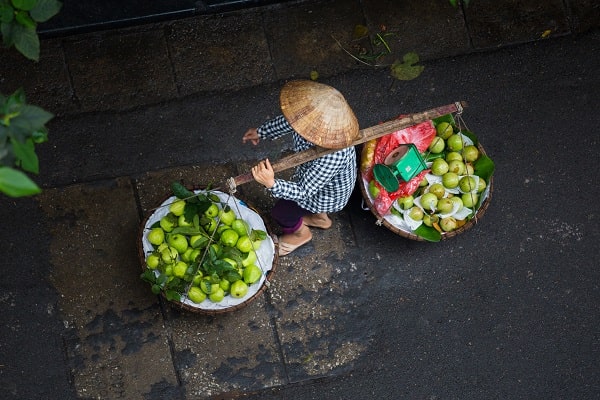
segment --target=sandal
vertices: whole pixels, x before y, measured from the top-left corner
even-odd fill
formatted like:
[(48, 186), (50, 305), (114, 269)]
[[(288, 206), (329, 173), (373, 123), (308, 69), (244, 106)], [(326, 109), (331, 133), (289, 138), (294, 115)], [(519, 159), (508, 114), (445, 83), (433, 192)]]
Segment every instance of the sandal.
[(317, 213), (315, 214), (310, 214), (303, 216), (303, 222), (306, 226), (319, 228), (324, 230), (329, 229), (332, 225), (332, 221), (326, 213)]
[(308, 237), (301, 242), (297, 244), (291, 244), (284, 241), (282, 239), (284, 235), (278, 237), (278, 255), (280, 256), (284, 256), (289, 254), (298, 248), (311, 241), (312, 239), (312, 235), (311, 233)]

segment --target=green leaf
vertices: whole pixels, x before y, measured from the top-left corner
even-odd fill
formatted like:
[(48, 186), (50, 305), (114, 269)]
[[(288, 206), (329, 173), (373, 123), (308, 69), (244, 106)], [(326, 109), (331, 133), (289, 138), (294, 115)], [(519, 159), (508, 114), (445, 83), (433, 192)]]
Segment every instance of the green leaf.
[(434, 126), (436, 126), (440, 123), (442, 122), (446, 122), (453, 126), (455, 126), (455, 121), (453, 116), (451, 113), (439, 117), (432, 120), (434, 122)]
[(22, 25), (13, 24), (13, 39), (15, 48), (20, 52), (27, 58), (34, 61), (39, 61), (40, 44), (38, 36), (35, 29), (23, 27)]
[(228, 262), (224, 260), (217, 260), (214, 262), (215, 272), (220, 276), (223, 274), (227, 271), (235, 271), (236, 269)]
[(182, 184), (179, 182), (175, 181), (171, 183), (171, 189), (173, 193), (177, 198), (181, 199), (185, 199), (194, 196), (193, 192), (189, 190)]
[(39, 173), (39, 161), (37, 156), (35, 152), (35, 146), (32, 140), (28, 139), (24, 144), (14, 139), (11, 139), (11, 143), (14, 153), (16, 157), (15, 164), (20, 167), (24, 170), (35, 174)]
[(421, 224), (418, 228), (414, 230), (414, 233), (427, 241), (432, 242), (439, 242), (441, 239), (441, 233), (436, 230), (435, 228), (427, 226), (423, 224)]
[(60, 10), (62, 6), (62, 3), (56, 0), (38, 0), (37, 3), (33, 9), (31, 9), (30, 14), (33, 19), (38, 22), (45, 22), (57, 14)]
[(25, 105), (21, 108), (19, 116), (12, 119), (12, 124), (18, 127), (28, 131), (29, 134), (33, 134), (33, 132), (43, 129), (45, 124), (51, 120), (54, 116), (53, 114), (37, 106), (31, 105)]
[(420, 60), (417, 54), (413, 52), (404, 55), (403, 62), (396, 61), (392, 64), (391, 69), (391, 75), (397, 79), (402, 80), (411, 80), (417, 78), (421, 74), (424, 69), (424, 66), (414, 65)]
[[(156, 278), (156, 283), (164, 287), (164, 285), (168, 283), (170, 278), (171, 277), (167, 275), (162, 273), (157, 276)], [(153, 274), (154, 276), (154, 273)]]
[(33, 20), (32, 20), (27, 11), (21, 11), (23, 10), (19, 11), (15, 14), (15, 20), (20, 24), (26, 28), (34, 29), (35, 30), (37, 26), (37, 23)]
[(367, 36), (369, 31), (367, 26), (359, 24), (357, 24), (354, 29), (352, 34), (352, 38), (353, 40), (357, 40), (359, 39)]
[(26, 97), (23, 88), (19, 88), (9, 96), (2, 99), (0, 111), (3, 114), (9, 114), (20, 113), (20, 108), (24, 105), (26, 101)]
[(473, 165), (475, 175), (476, 175), (486, 180), (488, 183), (490, 178), (493, 174), (495, 169), (495, 165), (493, 161), (486, 155), (482, 154)]
[(13, 7), (9, 4), (5, 3), (0, 3), (0, 22), (5, 23), (11, 23), (14, 17), (14, 11)]
[(238, 280), (242, 279), (242, 277), (239, 273), (239, 272), (235, 270), (230, 270), (232, 271), (226, 271), (223, 275), (224, 279), (225, 279), (231, 283), (232, 283)]
[(146, 269), (140, 276), (141, 279), (146, 282), (153, 284), (156, 282), (156, 277), (153, 271), (149, 269)]
[(460, 132), (467, 137), (473, 141), (473, 143), (476, 147), (478, 145), (478, 141), (477, 137), (473, 132), (463, 129)]
[(267, 234), (266, 232), (262, 230), (252, 229), (252, 230), (249, 236), (252, 241), (257, 240), (264, 240), (267, 238)]
[(0, 22), (0, 32), (2, 36), (3, 41), (3, 45), (7, 48), (8, 48), (14, 45), (14, 26), (16, 26), (16, 24), (12, 22), (7, 23), (3, 22)]
[(46, 129), (43, 129), (32, 132), (31, 137), (34, 143), (38, 144), (43, 143), (48, 141), (48, 134)]
[(222, 251), (222, 257), (225, 258), (229, 258), (234, 260), (239, 263), (237, 264), (241, 266), (242, 255), (241, 251), (235, 247), (223, 246)]
[(0, 191), (11, 197), (20, 197), (32, 195), (40, 193), (41, 189), (24, 173), (15, 169), (8, 167), (0, 167)]
[(166, 292), (165, 290), (165, 295), (168, 301), (181, 301), (181, 295), (177, 291), (171, 290), (167, 290)]
[(208, 197), (206, 198), (214, 203), (220, 203), (221, 200), (220, 199), (217, 195), (211, 192), (208, 192), (206, 196)]
[(404, 62), (412, 65), (417, 63), (418, 61), (419, 63), (419, 57), (417, 53), (413, 52), (408, 52), (410, 53), (406, 53), (403, 57), (403, 60)]
[(207, 235), (207, 234), (202, 228), (196, 229), (195, 227), (191, 226), (178, 226), (173, 229), (170, 233), (171, 235), (176, 234), (181, 234), (189, 236), (200, 235), (200, 234), (208, 236)]
[(184, 215), (183, 213), (186, 222), (191, 223), (193, 222), (194, 216), (199, 215), (197, 214), (201, 211), (200, 210), (199, 204), (195, 203), (191, 203), (186, 201), (186, 203), (184, 209)]
[(36, 4), (37, 0), (11, 0), (12, 3), (15, 8), (22, 10), (28, 11), (32, 9)]
[(189, 244), (194, 248), (205, 248), (209, 241), (209, 238), (204, 236), (201, 236), (192, 243)]
[[(5, 126), (1, 124), (0, 125), (0, 148), (2, 148), (4, 144), (5, 144), (8, 137), (8, 135), (9, 129)], [(1, 160), (1, 156), (0, 158)]]
[(458, 5), (458, 0), (449, 0), (450, 4), (454, 7), (456, 8)]

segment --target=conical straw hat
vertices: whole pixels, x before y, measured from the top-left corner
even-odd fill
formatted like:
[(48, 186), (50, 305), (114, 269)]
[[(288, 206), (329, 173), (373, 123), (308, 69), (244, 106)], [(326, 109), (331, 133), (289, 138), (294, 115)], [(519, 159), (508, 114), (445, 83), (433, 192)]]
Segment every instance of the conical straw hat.
[(305, 139), (324, 148), (335, 149), (349, 147), (352, 142), (358, 138), (359, 128), (358, 122), (352, 110), (341, 93), (332, 87), (327, 85), (308, 80), (295, 80), (285, 84), (281, 91), (280, 98), (280, 105), (283, 115), (296, 132)]

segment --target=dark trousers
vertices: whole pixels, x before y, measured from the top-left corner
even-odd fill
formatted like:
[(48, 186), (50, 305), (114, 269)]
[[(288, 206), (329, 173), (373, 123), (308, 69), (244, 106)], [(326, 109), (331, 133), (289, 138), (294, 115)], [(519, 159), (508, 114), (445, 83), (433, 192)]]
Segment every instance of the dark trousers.
[(283, 233), (292, 233), (298, 230), (302, 224), (302, 216), (312, 213), (299, 206), (296, 202), (283, 199), (279, 199), (275, 204), (271, 211), (271, 215), (276, 222), (281, 226)]

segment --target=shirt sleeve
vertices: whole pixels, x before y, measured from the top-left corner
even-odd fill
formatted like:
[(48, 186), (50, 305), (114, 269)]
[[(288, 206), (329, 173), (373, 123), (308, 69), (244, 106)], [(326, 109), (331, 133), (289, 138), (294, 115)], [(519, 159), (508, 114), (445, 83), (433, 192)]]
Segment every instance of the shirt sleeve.
[(346, 162), (346, 158), (344, 152), (336, 152), (324, 156), (305, 164), (302, 169), (302, 173), (298, 174), (298, 178), (296, 182), (288, 181), (280, 179), (275, 179), (275, 185), (270, 188), (272, 195), (279, 198), (301, 202), (313, 196), (334, 179), (340, 169), (344, 168)]
[(282, 114), (262, 124), (257, 130), (258, 135), (262, 139), (269, 139), (273, 140), (290, 133), (293, 132), (293, 129)]

